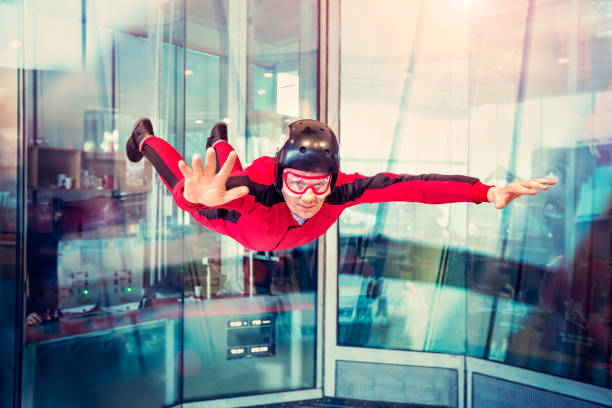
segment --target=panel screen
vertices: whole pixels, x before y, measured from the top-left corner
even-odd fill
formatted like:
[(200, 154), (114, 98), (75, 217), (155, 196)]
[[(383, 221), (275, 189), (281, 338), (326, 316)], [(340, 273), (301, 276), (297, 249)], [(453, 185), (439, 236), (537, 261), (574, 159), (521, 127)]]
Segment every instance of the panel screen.
[(263, 318), (232, 320), (228, 321), (227, 326), (227, 359), (234, 359), (257, 356), (257, 357), (268, 356), (273, 356), (275, 347), (275, 328), (274, 319), (267, 317)]

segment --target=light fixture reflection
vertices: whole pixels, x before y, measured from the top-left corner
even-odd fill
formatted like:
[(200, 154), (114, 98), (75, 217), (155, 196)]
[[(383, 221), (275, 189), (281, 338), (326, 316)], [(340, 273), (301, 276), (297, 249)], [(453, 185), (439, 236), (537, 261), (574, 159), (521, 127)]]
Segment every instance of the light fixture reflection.
[(186, 69), (184, 73), (186, 77), (187, 76), (193, 75), (194, 71), (192, 70), (187, 69), (187, 71)]

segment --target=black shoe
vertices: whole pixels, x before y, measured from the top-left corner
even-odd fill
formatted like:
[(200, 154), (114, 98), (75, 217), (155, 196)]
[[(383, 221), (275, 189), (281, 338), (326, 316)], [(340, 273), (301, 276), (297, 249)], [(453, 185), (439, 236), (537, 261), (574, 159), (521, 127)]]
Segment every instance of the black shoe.
[(126, 151), (128, 159), (133, 162), (139, 162), (143, 156), (139, 148), (141, 143), (146, 136), (150, 135), (154, 135), (153, 128), (151, 122), (148, 118), (140, 118), (135, 124), (132, 132), (126, 144)]
[(228, 142), (227, 133), (227, 126), (225, 122), (217, 122), (213, 127), (210, 135), (207, 140), (206, 145), (206, 149), (213, 146), (216, 142), (222, 140)]

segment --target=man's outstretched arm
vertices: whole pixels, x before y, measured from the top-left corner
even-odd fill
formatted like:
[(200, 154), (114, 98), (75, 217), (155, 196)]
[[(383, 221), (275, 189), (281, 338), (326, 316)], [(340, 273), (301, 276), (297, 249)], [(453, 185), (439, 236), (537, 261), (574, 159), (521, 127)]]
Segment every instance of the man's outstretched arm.
[(370, 177), (357, 174), (348, 175), (343, 174), (335, 190), (329, 198), (327, 203), (349, 206), (365, 203), (390, 202), (394, 201), (417, 202), (432, 204), (459, 202), (492, 202), (499, 203), (499, 208), (503, 208), (506, 204), (524, 194), (536, 194), (535, 189), (548, 189), (547, 184), (555, 184), (553, 179), (539, 179), (515, 182), (503, 187), (487, 186), (475, 178), (459, 175), (426, 174), (416, 175), (385, 173), (380, 173)]

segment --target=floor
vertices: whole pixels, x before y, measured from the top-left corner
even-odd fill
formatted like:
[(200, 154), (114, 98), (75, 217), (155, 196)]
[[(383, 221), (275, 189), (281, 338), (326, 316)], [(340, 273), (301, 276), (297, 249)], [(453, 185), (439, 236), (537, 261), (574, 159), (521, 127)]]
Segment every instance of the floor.
[(325, 398), (273, 404), (259, 405), (254, 408), (443, 408), (430, 405), (425, 405), (398, 403), (357, 400), (341, 398)]

